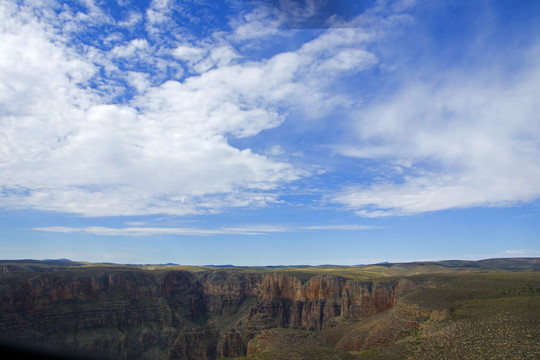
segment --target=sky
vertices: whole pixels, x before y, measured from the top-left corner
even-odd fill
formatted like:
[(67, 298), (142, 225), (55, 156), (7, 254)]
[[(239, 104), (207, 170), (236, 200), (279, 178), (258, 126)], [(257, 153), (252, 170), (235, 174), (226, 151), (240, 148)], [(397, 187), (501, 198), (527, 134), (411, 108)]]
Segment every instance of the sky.
[(425, 260), (540, 257), (540, 1), (493, 1), (261, 0), (178, 1), (172, 0), (0, 0), (0, 259), (54, 259), (141, 264), (174, 263), (190, 265), (222, 264), (247, 265), (337, 264), (346, 265)]

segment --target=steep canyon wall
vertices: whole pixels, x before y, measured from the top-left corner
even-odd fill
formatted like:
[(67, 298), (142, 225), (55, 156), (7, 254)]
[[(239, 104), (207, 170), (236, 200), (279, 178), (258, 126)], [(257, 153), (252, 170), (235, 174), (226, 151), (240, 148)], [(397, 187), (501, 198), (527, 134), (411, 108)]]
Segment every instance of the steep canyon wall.
[(0, 333), (4, 339), (30, 342), (101, 357), (128, 358), (212, 359), (245, 355), (250, 340), (265, 329), (276, 328), (304, 329), (317, 331), (330, 326), (340, 319), (362, 319), (385, 311), (393, 307), (399, 294), (398, 280), (383, 282), (357, 282), (337, 276), (314, 276), (304, 283), (294, 277), (277, 273), (251, 273), (235, 271), (212, 271), (197, 273), (182, 271), (163, 271), (78, 269), (74, 270), (39, 273), (6, 272), (0, 276)]

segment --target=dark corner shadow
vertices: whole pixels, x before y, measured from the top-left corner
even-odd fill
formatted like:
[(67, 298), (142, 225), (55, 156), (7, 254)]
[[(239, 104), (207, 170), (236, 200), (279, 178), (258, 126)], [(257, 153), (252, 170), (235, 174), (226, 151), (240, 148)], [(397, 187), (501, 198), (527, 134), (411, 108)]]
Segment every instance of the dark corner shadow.
[(41, 347), (34, 345), (29, 345), (13, 342), (0, 341), (0, 357), (2, 360), (15, 359), (40, 359), (47, 360), (51, 359), (60, 360), (95, 360), (98, 358), (85, 355), (75, 354)]

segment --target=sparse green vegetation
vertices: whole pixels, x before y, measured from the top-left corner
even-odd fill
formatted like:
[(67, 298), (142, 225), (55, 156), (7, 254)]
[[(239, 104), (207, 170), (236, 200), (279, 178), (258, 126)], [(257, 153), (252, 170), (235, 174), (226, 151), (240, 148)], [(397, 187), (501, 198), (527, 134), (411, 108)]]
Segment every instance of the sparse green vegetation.
[[(333, 352), (325, 352), (320, 349), (295, 349), (290, 351), (291, 359), (333, 359), (335, 355), (345, 359), (529, 359), (540, 358), (540, 296), (536, 290), (540, 285), (540, 273), (536, 271), (527, 271), (523, 272), (490, 270), (482, 273), (461, 271), (456, 273), (423, 274), (406, 277), (419, 287), (402, 298), (402, 303), (407, 311), (429, 312), (432, 316), (426, 317), (419, 313), (414, 316), (418, 326), (400, 339), (385, 346), (379, 346), (357, 351), (350, 350), (345, 353)], [(338, 332), (340, 327), (350, 334), (356, 334), (357, 339), (387, 322), (395, 321), (395, 317), (390, 317), (392, 311), (348, 326), (339, 325), (335, 328), (321, 332), (322, 336)], [(285, 359), (286, 354), (277, 351), (249, 356), (241, 359)]]

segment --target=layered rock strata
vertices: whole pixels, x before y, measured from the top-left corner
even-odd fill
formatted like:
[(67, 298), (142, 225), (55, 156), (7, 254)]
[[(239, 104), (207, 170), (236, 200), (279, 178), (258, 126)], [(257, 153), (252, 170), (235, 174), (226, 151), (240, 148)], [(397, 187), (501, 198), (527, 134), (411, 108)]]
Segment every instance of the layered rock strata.
[(136, 270), (112, 270), (79, 269), (44, 273), (26, 273), (6, 272), (0, 276), (0, 333), (3, 338), (36, 343), (102, 357), (125, 358), (211, 359), (246, 355), (248, 342), (265, 329), (286, 328), (318, 331), (330, 327), (339, 319), (363, 319), (385, 311), (393, 307), (399, 294), (398, 281), (378, 282), (356, 282), (337, 276), (315, 276), (304, 283), (291, 276), (275, 273), (247, 273), (235, 271), (213, 271), (198, 273), (183, 271), (155, 272)]

